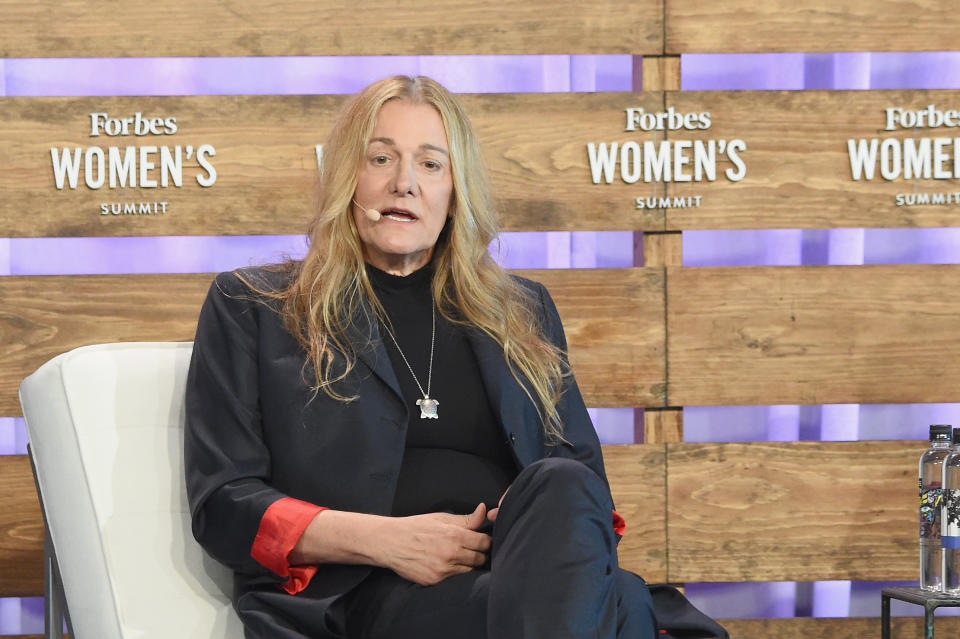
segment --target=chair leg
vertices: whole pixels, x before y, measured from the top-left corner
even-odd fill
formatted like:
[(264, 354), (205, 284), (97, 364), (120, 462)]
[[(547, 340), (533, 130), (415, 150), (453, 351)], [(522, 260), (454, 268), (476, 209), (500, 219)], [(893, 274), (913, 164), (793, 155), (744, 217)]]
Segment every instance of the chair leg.
[(62, 580), (56, 555), (46, 518), (45, 510), (43, 506), (43, 497), (38, 483), (32, 448), (28, 442), (27, 453), (36, 484), (37, 493), (44, 521), (44, 635), (45, 639), (63, 639), (63, 626), (65, 618), (71, 639), (75, 637), (69, 617)]
[[(45, 529), (44, 546), (44, 615), (45, 639), (63, 639), (63, 629), (64, 617), (67, 610), (63, 586), (55, 553), (49, 531)], [(74, 636), (71, 628), (70, 635)]]

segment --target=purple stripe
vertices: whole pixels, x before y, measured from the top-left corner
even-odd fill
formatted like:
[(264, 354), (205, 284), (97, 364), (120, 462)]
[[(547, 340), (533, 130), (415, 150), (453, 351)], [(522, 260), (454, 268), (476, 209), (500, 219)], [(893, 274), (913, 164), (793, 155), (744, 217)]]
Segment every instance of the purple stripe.
[(628, 55), (453, 55), (449, 56), (321, 57), (280, 57), (168, 58), (6, 59), (2, 68), (4, 82), (0, 87), (9, 96), (125, 96), (255, 94), (340, 94), (356, 92), (374, 80), (393, 74), (431, 75), (455, 92), (528, 92), (584, 90), (609, 91), (630, 91), (632, 79), (632, 57)]
[[(217, 272), (254, 264), (281, 261), (288, 257), (299, 258), (306, 252), (305, 237), (298, 235), (272, 236), (211, 236), (97, 237), (0, 238), (0, 275), (97, 274), (126, 273), (182, 273)], [(569, 268), (624, 267), (633, 265), (633, 233), (620, 231), (509, 232), (501, 234), (500, 242), (490, 247), (494, 257), (506, 268)]]

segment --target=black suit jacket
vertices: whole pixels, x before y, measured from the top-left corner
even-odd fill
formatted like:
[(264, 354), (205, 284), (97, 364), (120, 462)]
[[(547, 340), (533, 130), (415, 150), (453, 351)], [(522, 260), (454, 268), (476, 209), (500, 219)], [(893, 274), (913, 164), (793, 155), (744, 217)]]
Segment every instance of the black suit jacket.
[[(233, 569), (236, 575), (235, 603), (242, 618), (269, 612), (265, 608), (280, 606), (287, 616), (307, 615), (321, 619), (328, 603), (369, 574), (369, 566), (323, 564), (306, 590), (292, 597), (274, 587), (283, 580), (250, 557), (250, 551), (264, 511), (276, 500), (288, 496), (335, 509), (389, 515), (403, 454), (409, 406), (400, 393), (398, 382), (375, 323), (359, 313), (350, 329), (350, 340), (359, 349), (358, 364), (338, 388), (342, 393), (360, 398), (347, 404), (310, 390), (307, 381), (313, 378), (313, 369), (305, 365), (305, 353), (281, 323), (271, 303), (251, 291), (233, 272), (216, 277), (201, 311), (187, 383), (185, 445), (186, 478), (194, 535), (210, 554)], [(501, 346), (477, 329), (469, 335), (491, 405), (520, 468), (547, 456), (561, 456), (580, 460), (605, 479), (599, 442), (576, 383), (572, 378), (558, 408), (568, 443), (546, 444), (536, 409), (509, 370)], [(542, 284), (521, 280), (534, 294), (544, 331), (556, 345), (566, 350), (565, 336), (554, 303)], [(285, 276), (258, 269), (244, 270), (246, 279), (276, 287), (283, 286)]]

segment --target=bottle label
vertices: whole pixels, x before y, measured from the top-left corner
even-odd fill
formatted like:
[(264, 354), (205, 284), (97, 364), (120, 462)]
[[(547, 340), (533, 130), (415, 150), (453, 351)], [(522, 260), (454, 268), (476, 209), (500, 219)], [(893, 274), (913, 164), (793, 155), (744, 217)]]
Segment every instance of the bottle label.
[(942, 491), (940, 487), (933, 487), (920, 491), (919, 508), (920, 537), (927, 539), (937, 539), (941, 537), (941, 519)]
[(942, 515), (944, 527), (943, 534), (943, 546), (950, 548), (960, 548), (960, 489), (947, 489), (943, 491), (943, 504)]

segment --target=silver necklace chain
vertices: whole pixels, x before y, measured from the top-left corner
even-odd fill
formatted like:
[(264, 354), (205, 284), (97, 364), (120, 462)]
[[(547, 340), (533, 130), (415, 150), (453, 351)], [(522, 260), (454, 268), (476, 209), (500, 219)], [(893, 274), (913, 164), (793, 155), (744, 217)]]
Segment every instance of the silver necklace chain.
[(432, 303), (431, 307), (432, 315), (432, 328), (430, 354), (428, 373), (427, 387), (425, 392), (409, 362), (405, 356), (395, 336), (387, 323), (384, 323), (384, 327), (397, 349), (424, 398), (416, 402), (421, 408), (421, 418), (437, 418), (437, 409), (438, 401), (430, 398), (430, 392), (432, 384), (432, 371), (434, 358), (436, 323), (436, 307)]

